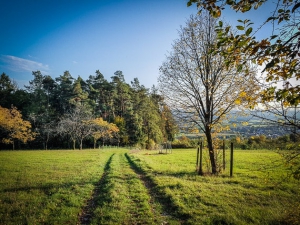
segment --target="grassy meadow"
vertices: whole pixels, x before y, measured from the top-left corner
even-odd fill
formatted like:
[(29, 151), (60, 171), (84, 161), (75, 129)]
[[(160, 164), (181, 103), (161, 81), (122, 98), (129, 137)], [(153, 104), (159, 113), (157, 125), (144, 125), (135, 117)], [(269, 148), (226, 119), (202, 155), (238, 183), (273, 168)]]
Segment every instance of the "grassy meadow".
[[(300, 182), (293, 179), (278, 154), (265, 150), (234, 150), (234, 168), (233, 177), (229, 177), (229, 163), (219, 176), (197, 176), (196, 171), (196, 150), (175, 150), (170, 154), (159, 154), (155, 151), (116, 149), (94, 150), (16, 151), (0, 151), (0, 224), (175, 224), (300, 224)], [(210, 168), (204, 165), (204, 171)], [(203, 162), (207, 161), (206, 155)]]

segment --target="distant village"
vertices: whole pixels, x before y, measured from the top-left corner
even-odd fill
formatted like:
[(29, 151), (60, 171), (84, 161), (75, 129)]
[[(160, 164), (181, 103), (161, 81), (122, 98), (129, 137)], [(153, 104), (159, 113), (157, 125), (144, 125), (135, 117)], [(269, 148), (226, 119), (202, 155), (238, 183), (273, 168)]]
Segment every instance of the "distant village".
[(263, 135), (269, 138), (275, 138), (293, 133), (293, 131), (289, 128), (284, 127), (277, 125), (268, 125), (270, 126), (263, 125), (261, 126), (249, 125), (247, 126), (239, 126), (235, 128), (232, 128), (231, 132), (235, 135), (238, 135), (243, 137), (247, 137)]

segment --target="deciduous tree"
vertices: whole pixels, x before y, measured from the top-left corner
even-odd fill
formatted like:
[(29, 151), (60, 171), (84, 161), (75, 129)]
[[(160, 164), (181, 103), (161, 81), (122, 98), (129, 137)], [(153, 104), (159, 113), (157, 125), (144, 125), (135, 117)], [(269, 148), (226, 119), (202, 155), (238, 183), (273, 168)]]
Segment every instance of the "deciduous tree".
[[(218, 29), (218, 45), (221, 46), (225, 45), (230, 47), (230, 51), (215, 51), (216, 54), (221, 54), (227, 58), (227, 66), (243, 67), (250, 59), (255, 63), (263, 68), (263, 90), (261, 94), (261, 102), (263, 105), (263, 114), (256, 115), (252, 112), (255, 116), (272, 123), (289, 127), (295, 136), (300, 127), (299, 120), (297, 117), (297, 108), (300, 101), (300, 86), (299, 82), (300, 76), (300, 30), (299, 26), (300, 20), (300, 2), (297, 0), (278, 0), (274, 1), (258, 0), (249, 1), (245, 0), (234, 1), (198, 0), (188, 0), (188, 6), (196, 4), (199, 11), (207, 10), (215, 17), (220, 17), (224, 9), (229, 7), (236, 12), (246, 13), (257, 9), (266, 3), (269, 6), (265, 10), (264, 14), (269, 15), (265, 21), (261, 21), (260, 29), (263, 29), (265, 37), (260, 39), (256, 37), (257, 32), (253, 32), (253, 19), (249, 15), (249, 19), (237, 21), (240, 23), (237, 27), (240, 32), (235, 34), (230, 32), (230, 26), (225, 26), (220, 22)], [(299, 147), (294, 145), (295, 155), (288, 153), (286, 158), (299, 158), (300, 154)], [(298, 166), (294, 173), (299, 178), (300, 170), (300, 166)], [(275, 115), (279, 120), (270, 120), (269, 114)], [(272, 24), (272, 29), (265, 29), (266, 24)], [(290, 160), (288, 164), (292, 164)]]
[[(218, 172), (216, 159), (213, 133), (220, 132), (224, 128), (222, 123), (227, 114), (236, 107), (251, 102), (249, 98), (253, 97), (256, 86), (253, 82), (255, 78), (256, 71), (248, 63), (245, 70), (238, 70), (234, 67), (226, 67), (226, 59), (221, 55), (213, 55), (212, 50), (217, 46), (217, 35), (215, 28), (217, 21), (207, 14), (200, 14), (202, 15), (193, 16), (187, 21), (186, 26), (181, 28), (179, 32), (179, 39), (174, 42), (172, 49), (166, 60), (160, 68), (159, 87), (167, 103), (174, 114), (183, 122), (201, 130), (205, 134), (207, 142), (212, 172), (214, 174)], [(223, 48), (224, 52), (227, 49)]]
[(90, 113), (89, 112), (85, 110), (84, 106), (78, 106), (69, 113), (65, 114), (63, 118), (59, 121), (57, 129), (58, 133), (64, 135), (69, 136), (73, 144), (73, 148), (75, 151), (76, 140), (79, 144), (79, 148), (81, 151), (82, 147), (83, 139), (91, 135), (93, 130), (90, 121), (92, 117)]
[(29, 121), (26, 121), (22, 119), (22, 115), (14, 106), (10, 109), (4, 108), (0, 106), (0, 127), (2, 131), (2, 139), (1, 141), (6, 144), (11, 144), (13, 145), (13, 149), (15, 149), (15, 141), (18, 140), (24, 143), (34, 140), (35, 135), (36, 134), (31, 131), (31, 125)]
[(119, 128), (114, 124), (103, 120), (103, 118), (99, 117), (101, 118), (97, 118), (90, 121), (93, 126), (93, 131), (91, 135), (93, 137), (94, 143), (94, 150), (96, 146), (96, 143), (101, 137), (103, 140), (102, 146), (104, 143), (107, 138), (111, 138), (114, 135), (119, 132)]
[[(265, 13), (270, 16), (264, 21), (261, 21), (260, 29), (264, 29), (265, 38), (260, 39), (256, 37), (256, 32), (253, 31), (253, 23), (250, 18), (243, 20), (237, 20), (241, 24), (236, 27), (241, 32), (237, 33), (232, 33), (229, 25), (226, 25), (220, 22), (218, 28), (218, 46), (230, 46), (227, 51), (223, 51), (219, 48), (214, 50), (216, 54), (222, 54), (226, 59), (226, 65), (240, 68), (247, 64), (250, 58), (255, 63), (263, 67), (265, 82), (269, 84), (265, 88), (262, 96), (264, 101), (271, 101), (275, 99), (278, 101), (284, 101), (288, 104), (294, 106), (298, 105), (300, 101), (300, 85), (294, 82), (300, 79), (300, 63), (299, 59), (300, 55), (300, 33), (299, 26), (300, 18), (299, 14), (300, 10), (300, 2), (297, 0), (279, 0), (272, 2), (264, 0), (255, 0), (251, 1), (245, 0), (234, 1), (200, 0), (188, 0), (188, 6), (196, 4), (200, 13), (205, 10), (209, 11), (212, 16), (216, 17), (220, 17), (224, 9), (230, 8), (237, 12), (247, 13), (248, 11), (255, 10), (267, 3), (269, 7)], [(276, 85), (281, 82), (285, 83), (289, 81), (295, 84), (291, 86)], [(268, 30), (263, 28), (268, 23), (272, 23), (273, 29)]]

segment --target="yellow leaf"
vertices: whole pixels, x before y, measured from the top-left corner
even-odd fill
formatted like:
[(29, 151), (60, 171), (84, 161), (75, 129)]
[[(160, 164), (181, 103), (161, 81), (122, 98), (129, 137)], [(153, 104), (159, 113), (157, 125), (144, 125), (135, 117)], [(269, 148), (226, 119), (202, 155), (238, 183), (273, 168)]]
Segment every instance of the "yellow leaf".
[(236, 99), (235, 102), (235, 104), (240, 105), (241, 104), (241, 100), (240, 99)]
[(240, 93), (240, 97), (246, 97), (247, 95), (247, 93), (243, 91), (243, 92)]

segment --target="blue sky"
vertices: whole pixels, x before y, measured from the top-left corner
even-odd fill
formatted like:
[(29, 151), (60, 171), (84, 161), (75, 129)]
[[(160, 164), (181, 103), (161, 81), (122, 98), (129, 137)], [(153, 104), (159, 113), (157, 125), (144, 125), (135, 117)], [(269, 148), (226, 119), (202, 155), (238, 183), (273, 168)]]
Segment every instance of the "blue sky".
[[(0, 73), (4, 72), (19, 84), (20, 89), (33, 78), (32, 71), (40, 70), (45, 75), (50, 75), (54, 78), (64, 73), (67, 69), (75, 79), (80, 75), (83, 79), (87, 79), (89, 75), (94, 75), (96, 70), (100, 71), (108, 81), (117, 69), (123, 71), (127, 84), (137, 77), (144, 86), (149, 87), (156, 84), (159, 73), (159, 68), (171, 48), (172, 43), (178, 36), (178, 30), (192, 14), (198, 13), (195, 6), (187, 7), (185, 0), (75, 0), (12, 0), (0, 2), (0, 9), (1, 18), (0, 23), (1, 33), (0, 38)], [(269, 16), (262, 11), (253, 13), (254, 19), (261, 21)], [(223, 15), (227, 21), (234, 21), (240, 17), (231, 11), (229, 16)]]

